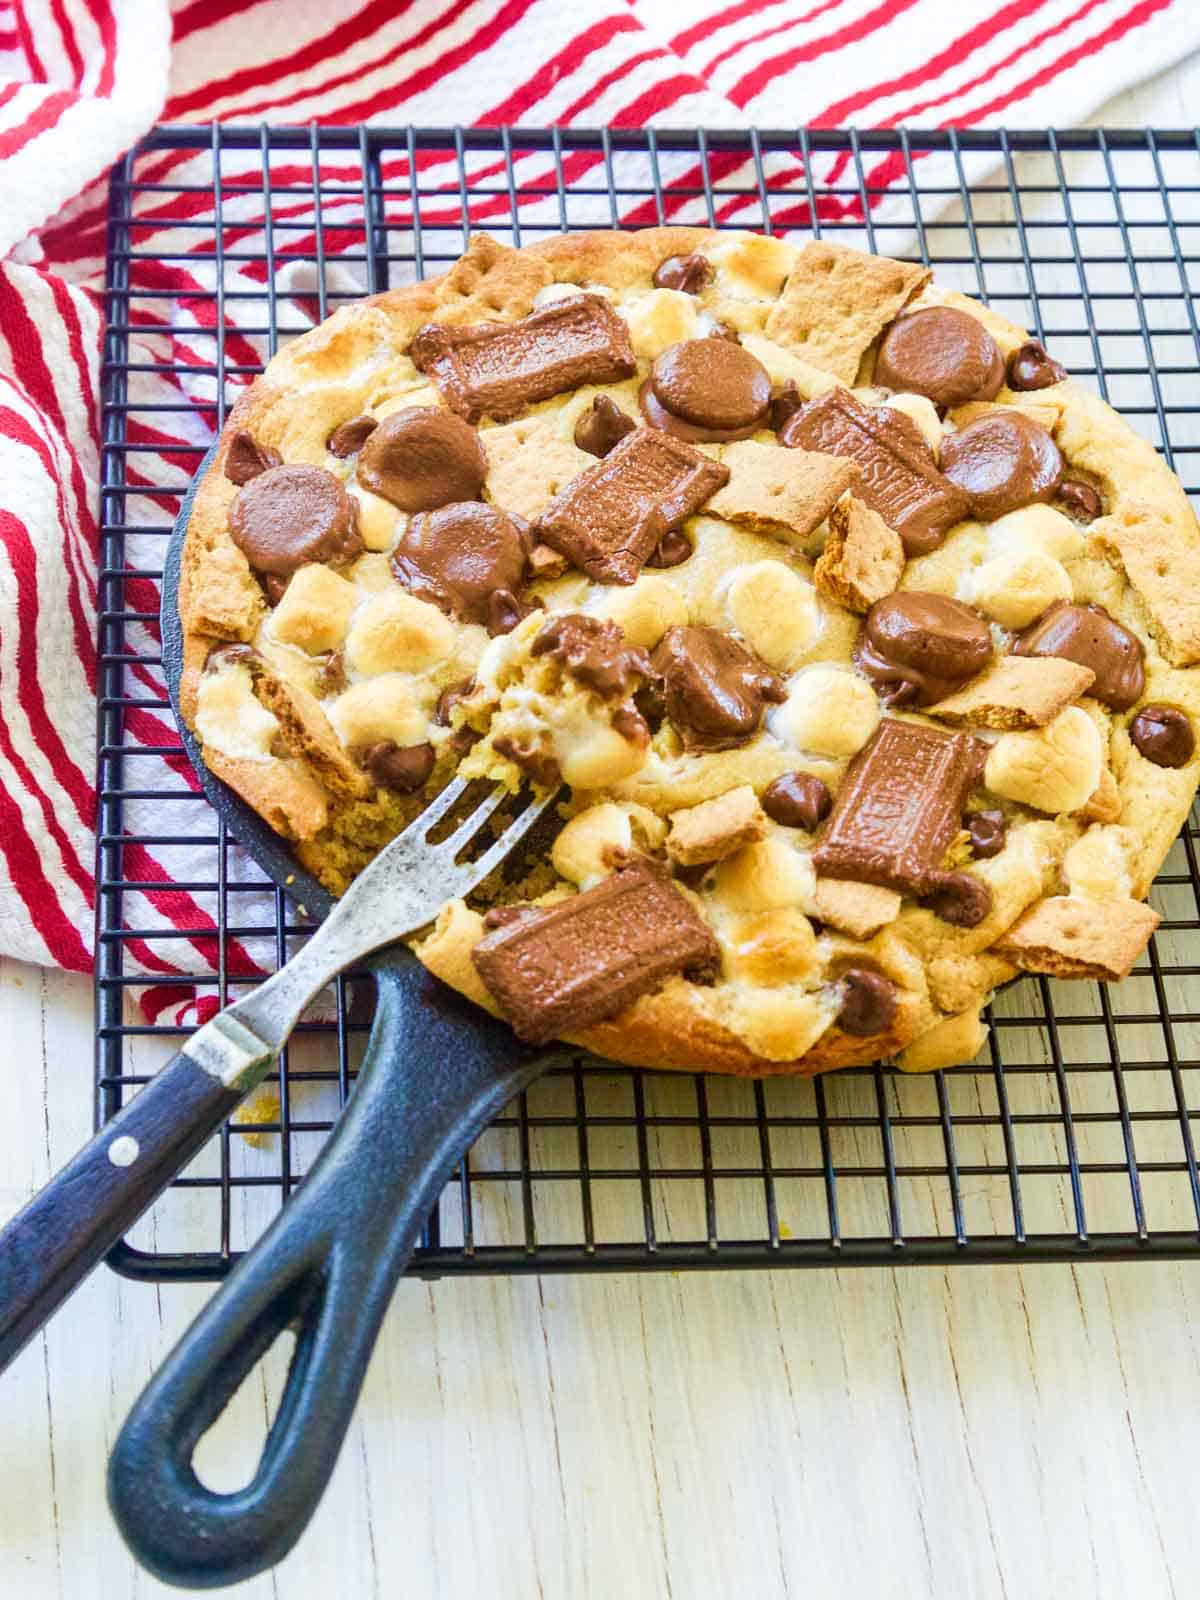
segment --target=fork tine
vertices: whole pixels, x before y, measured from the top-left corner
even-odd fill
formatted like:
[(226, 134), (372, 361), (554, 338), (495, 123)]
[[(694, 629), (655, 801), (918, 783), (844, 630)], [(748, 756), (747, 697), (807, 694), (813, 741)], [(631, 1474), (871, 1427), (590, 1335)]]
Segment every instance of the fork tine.
[(454, 857), (467, 842), (477, 834), (487, 820), (512, 793), (504, 785), (497, 783), (494, 788), (448, 837), (438, 842), (433, 848), (442, 853)]
[(454, 778), (438, 795), (403, 831), (402, 836), (416, 840), (425, 836), (431, 827), (447, 813), (466, 791), (471, 780)]
[(545, 811), (557, 798), (557, 790), (532, 801), (525, 811), (512, 821), (496, 841), (480, 856), (468, 864), (477, 882), (481, 881), (491, 870), (513, 850), (519, 841)]

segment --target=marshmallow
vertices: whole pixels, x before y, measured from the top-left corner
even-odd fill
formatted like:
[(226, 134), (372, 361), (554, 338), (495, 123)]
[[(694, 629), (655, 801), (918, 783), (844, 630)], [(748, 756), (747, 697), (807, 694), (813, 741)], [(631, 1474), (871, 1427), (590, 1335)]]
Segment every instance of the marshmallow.
[(748, 644), (771, 667), (785, 671), (794, 666), (817, 637), (821, 624), (821, 613), (815, 587), (782, 561), (767, 559), (737, 569), (726, 593), (726, 609), (729, 619)]
[(1086, 541), (1081, 529), (1062, 512), (1047, 504), (1037, 503), (1011, 512), (990, 524), (989, 531), (992, 548), (999, 552), (1018, 544), (1039, 550), (1061, 562), (1073, 560), (1083, 553)]
[(634, 300), (623, 303), (620, 310), (628, 326), (634, 351), (639, 360), (650, 361), (673, 344), (698, 337), (696, 301), (694, 296), (672, 289), (656, 288)]
[(1019, 545), (988, 561), (974, 571), (973, 580), (968, 580), (974, 605), (1007, 628), (1021, 628), (1032, 622), (1056, 601), (1072, 601), (1073, 593), (1070, 577), (1058, 560), (1038, 549)]
[(768, 985), (775, 985), (803, 981), (815, 973), (819, 964), (816, 934), (804, 913), (794, 907), (780, 907), (738, 919), (729, 934), (722, 936), (725, 972), (728, 977)]
[(1114, 826), (1095, 826), (1088, 829), (1067, 851), (1063, 861), (1063, 873), (1071, 895), (1097, 899), (1112, 898), (1128, 899), (1134, 894), (1130, 866), (1129, 836), (1125, 828)]
[(705, 251), (717, 270), (717, 287), (721, 295), (739, 299), (772, 299), (777, 297), (792, 269), (798, 253), (796, 248), (776, 238), (755, 234), (739, 234)]
[(338, 648), (344, 639), (350, 618), (359, 601), (356, 586), (322, 565), (314, 563), (299, 568), (291, 578), (281, 600), (269, 618), (267, 630), (271, 637), (281, 643), (294, 646), (311, 654), (321, 654)]
[(793, 681), (787, 701), (769, 714), (769, 727), (774, 734), (800, 750), (835, 758), (851, 757), (868, 742), (882, 716), (877, 698), (868, 681), (847, 669), (824, 663), (803, 670)]
[(614, 622), (622, 629), (629, 644), (653, 649), (670, 627), (687, 624), (689, 617), (687, 605), (679, 591), (665, 578), (643, 573), (634, 584), (627, 586), (606, 586), (588, 608), (598, 615)]
[(902, 412), (915, 423), (936, 457), (940, 454), (943, 437), (943, 428), (935, 406), (926, 396), (912, 393), (902, 392), (887, 396), (881, 403), (893, 410)]
[(397, 671), (418, 672), (448, 657), (453, 651), (456, 637), (453, 623), (436, 607), (394, 586), (370, 599), (362, 608), (346, 640), (346, 660), (350, 669), (365, 676)]
[(1079, 706), (1069, 706), (1042, 729), (1003, 734), (992, 748), (985, 769), (985, 785), (993, 793), (1052, 815), (1076, 810), (1085, 804), (1099, 783), (1103, 760), (1101, 735), (1093, 719)]
[(399, 514), (396, 507), (386, 500), (361, 487), (357, 483), (348, 486), (348, 491), (358, 502), (358, 528), (367, 551), (382, 552), (390, 551), (397, 535)]
[(276, 718), (260, 704), (254, 694), (251, 674), (244, 664), (236, 663), (201, 676), (197, 693), (196, 728), (205, 745), (233, 759), (260, 761), (270, 759), (272, 741), (279, 728)]
[(631, 851), (633, 842), (630, 818), (620, 807), (610, 802), (602, 802), (581, 812), (569, 821), (555, 839), (552, 849), (552, 863), (559, 876), (583, 888), (590, 887), (613, 870), (611, 858), (615, 851)]
[(780, 838), (768, 838), (744, 847), (717, 868), (713, 892), (721, 908), (738, 913), (751, 913), (781, 908), (812, 908), (815, 897), (815, 875), (809, 856), (800, 854)]
[(405, 747), (425, 741), (428, 731), (428, 722), (416, 699), (412, 685), (398, 674), (390, 674), (369, 679), (349, 688), (334, 702), (326, 707), (329, 717), (343, 744), (350, 748), (386, 741)]
[(634, 774), (644, 765), (648, 754), (648, 745), (625, 739), (607, 720), (601, 721), (577, 708), (573, 713), (552, 729), (553, 749), (561, 769), (563, 781), (575, 790), (591, 790), (608, 787)]
[(729, 1025), (757, 1055), (771, 1061), (793, 1061), (804, 1055), (830, 1026), (836, 1013), (836, 1007), (825, 995), (786, 988), (768, 991), (738, 988), (731, 998), (728, 1016)]

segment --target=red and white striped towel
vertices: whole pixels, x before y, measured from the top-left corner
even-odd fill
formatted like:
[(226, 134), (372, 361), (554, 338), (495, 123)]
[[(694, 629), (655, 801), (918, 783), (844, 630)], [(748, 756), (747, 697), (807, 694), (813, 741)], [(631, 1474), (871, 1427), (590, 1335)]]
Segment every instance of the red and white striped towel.
[[(1181, 0), (692, 0), (428, 0), (37, 0), (0, 0), (0, 952), (86, 971), (92, 959), (98, 387), (107, 167), (157, 120), (597, 126), (1071, 126), (1114, 92), (1200, 48), (1200, 3)], [(211, 200), (191, 193), (138, 195), (136, 247), (176, 258), (138, 266), (139, 322), (183, 330), (135, 335), (131, 401), (211, 400), (211, 304), (188, 297), (213, 285)], [(177, 884), (211, 869), (186, 848), (125, 850), (126, 917), (141, 929), (209, 928), (216, 907)], [(132, 419), (128, 480), (152, 491), (192, 472), (209, 440), (202, 413), (152, 426), (146, 413)], [(133, 943), (129, 953), (148, 973), (211, 971), (213, 941), (202, 939)], [(263, 197), (250, 194), (228, 199), (223, 222), (248, 256), (264, 246)], [(279, 250), (278, 273), (298, 328), (313, 316), (314, 270)], [(208, 155), (165, 152), (146, 175), (171, 185), (208, 181)], [(146, 756), (136, 763), (140, 789), (175, 789), (193, 778), (179, 757)], [(169, 717), (150, 708), (128, 712), (127, 735), (151, 747), (175, 742)], [(327, 250), (363, 243), (331, 198), (323, 214)], [(129, 831), (163, 832), (161, 806), (148, 800), (130, 806)], [(227, 264), (225, 286), (262, 294), (263, 274), (251, 264)], [(128, 520), (161, 523), (174, 500), (131, 497)], [(357, 159), (322, 156), (321, 182), (357, 181)], [(312, 202), (276, 196), (273, 219), (312, 223)], [(142, 579), (124, 585), (127, 610), (155, 611), (154, 585)], [(263, 340), (233, 336), (228, 359), (247, 366), (263, 359)], [(475, 224), (506, 228), (504, 194), (479, 206)], [(229, 968), (249, 972), (271, 953), (233, 947)], [(878, 155), (868, 178), (881, 188), (898, 176), (893, 157)], [(179, 989), (148, 989), (147, 1013), (181, 1002)], [(334, 268), (330, 288), (365, 289), (356, 267)], [(608, 223), (607, 203), (572, 213), (572, 224)], [(452, 207), (455, 176), (434, 166), (420, 174), (425, 190), (447, 180)], [(137, 668), (146, 701), (162, 696), (158, 672)], [(312, 167), (299, 152), (292, 183), (312, 183)], [(286, 236), (297, 253), (312, 245), (304, 227)], [(781, 222), (806, 230), (808, 213), (800, 205)], [(162, 541), (146, 539), (145, 565), (156, 566)], [(649, 221), (653, 209), (641, 204), (625, 220)], [(256, 171), (255, 152), (230, 170)], [(405, 161), (386, 174), (407, 183)], [(678, 220), (703, 219), (683, 205)], [(229, 377), (227, 399), (245, 379)]]

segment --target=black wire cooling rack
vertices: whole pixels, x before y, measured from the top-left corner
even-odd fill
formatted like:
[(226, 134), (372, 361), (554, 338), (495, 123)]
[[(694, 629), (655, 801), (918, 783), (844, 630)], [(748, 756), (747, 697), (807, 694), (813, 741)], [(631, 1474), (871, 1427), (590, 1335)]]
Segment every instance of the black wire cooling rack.
[[(270, 349), (349, 298), (439, 272), (461, 252), (471, 225), (523, 244), (560, 229), (688, 221), (804, 236), (811, 232), (933, 263), (940, 276), (1035, 330), (1077, 377), (1109, 398), (1163, 452), (1195, 495), (1200, 419), (1195, 281), (1200, 269), (1200, 147), (1194, 132), (610, 132), (173, 127), (157, 130), (115, 169), (111, 182), (103, 401), (97, 1119), (109, 1118), (187, 1031), (164, 1014), (142, 1023), (132, 997), (147, 982), (189, 995), (186, 975), (144, 975), (144, 963), (172, 965), (184, 939), (217, 957), (216, 999), (239, 984), (229, 949), (250, 939), (277, 961), (302, 923), (183, 782), (168, 795), (140, 786), (138, 758), (150, 746), (138, 713), (168, 714), (154, 690), (150, 592), (195, 449), (163, 441), (182, 434), (204, 448), (234, 387), (251, 379)], [(1151, 897), (1164, 920), (1143, 964), (1119, 987), (1025, 979), (996, 998), (985, 1049), (973, 1065), (919, 1077), (874, 1067), (811, 1080), (747, 1081), (634, 1072), (583, 1056), (535, 1086), (494, 1122), (443, 1194), (412, 1267), (419, 1274), (665, 1267), (1047, 1260), (1195, 1254), (1200, 1238), (1194, 1120), (1200, 1112), (1200, 878), (1194, 819), (1173, 849)], [(331, 1012), (303, 1024), (274, 1084), (219, 1135), (111, 1258), (119, 1271), (158, 1279), (220, 1276), (303, 1177), (349, 1090), (370, 1022), (369, 986), (341, 980)], [(184, 888), (212, 910), (211, 924), (180, 930), (164, 919), (131, 926), (134, 849), (165, 863), (183, 845), (194, 870)], [(184, 470), (173, 484), (148, 476), (144, 463), (177, 456)]]

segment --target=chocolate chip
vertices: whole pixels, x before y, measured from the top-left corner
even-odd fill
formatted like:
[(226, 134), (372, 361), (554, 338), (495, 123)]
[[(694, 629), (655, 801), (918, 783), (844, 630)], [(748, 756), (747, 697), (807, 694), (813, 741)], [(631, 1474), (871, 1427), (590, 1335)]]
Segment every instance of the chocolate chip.
[(1007, 380), (1010, 388), (1018, 392), (1035, 391), (1063, 382), (1068, 376), (1066, 369), (1052, 359), (1039, 341), (1031, 340), (1021, 345), (1009, 355), (1007, 366)]
[(676, 626), (669, 629), (652, 654), (651, 665), (662, 680), (665, 711), (682, 735), (685, 749), (713, 751), (729, 748), (745, 742), (759, 729), (766, 703), (782, 703), (787, 693), (783, 680), (729, 635), (711, 626)]
[(229, 508), (230, 535), (256, 571), (285, 577), (309, 562), (348, 562), (362, 552), (354, 505), (339, 479), (323, 468), (306, 465), (275, 465), (257, 475), (241, 488)]
[(446, 411), (430, 407), (410, 407), (390, 415), (372, 432), (359, 453), (356, 477), (363, 486), (408, 513), (428, 512), (457, 502), (477, 501), (487, 470), (486, 457), (477, 432), (460, 418)]
[(216, 645), (210, 650), (205, 660), (205, 671), (216, 671), (223, 667), (239, 664), (250, 666), (261, 663), (261, 658), (252, 645), (246, 643), (230, 642)]
[(840, 456), (856, 461), (863, 473), (855, 492), (899, 534), (910, 559), (939, 547), (949, 529), (966, 516), (970, 505), (967, 494), (939, 472), (923, 436), (917, 443), (915, 425), (900, 413), (886, 408), (868, 408), (847, 390), (839, 386), (804, 404), (785, 424), (779, 434), (781, 445)]
[(942, 873), (940, 886), (922, 899), (922, 904), (951, 925), (966, 928), (975, 927), (984, 920), (991, 910), (992, 896), (989, 886), (971, 873), (959, 871)]
[(1075, 479), (1066, 479), (1059, 486), (1055, 500), (1069, 515), (1077, 520), (1089, 523), (1100, 517), (1103, 511), (1103, 503), (1100, 494), (1091, 484)]
[(473, 677), (466, 677), (442, 689), (437, 700), (434, 713), (434, 721), (438, 726), (449, 727), (452, 720), (451, 713), (456, 703), (469, 696), (474, 689), (475, 681)]
[(614, 730), (628, 742), (644, 748), (649, 743), (650, 737), (649, 727), (639, 711), (620, 704), (612, 711), (611, 724)]
[(379, 425), (378, 419), (366, 414), (361, 414), (344, 422), (332, 431), (326, 442), (328, 452), (339, 458), (345, 458), (357, 453), (367, 439)]
[(282, 460), (280, 453), (273, 448), (259, 444), (246, 429), (236, 431), (230, 442), (225, 456), (224, 473), (228, 480), (240, 487), (248, 483), (271, 467), (279, 465)]
[(527, 613), (513, 593), (503, 588), (493, 592), (488, 598), (487, 613), (487, 629), (491, 637), (501, 636), (512, 631)]
[(713, 279), (713, 268), (707, 258), (698, 252), (670, 257), (660, 263), (653, 276), (655, 287), (675, 290), (696, 295)]
[(574, 441), (577, 447), (598, 458), (603, 458), (627, 434), (633, 431), (638, 424), (609, 395), (597, 394), (589, 407), (580, 414), (574, 432)]
[(1006, 844), (1007, 821), (1004, 813), (998, 809), (970, 812), (964, 820), (970, 837), (972, 856), (981, 859), (990, 859), (999, 854)]
[(493, 505), (467, 500), (413, 516), (393, 552), (392, 565), (398, 580), (419, 597), (431, 601), (462, 621), (485, 624), (493, 635), (511, 630), (526, 612), (518, 597), (525, 581), (527, 565), (526, 541), (513, 520)]
[(650, 658), (645, 648), (628, 646), (621, 628), (614, 622), (579, 613), (553, 615), (541, 628), (530, 646), (530, 656), (548, 655), (558, 661), (562, 670), (605, 699), (625, 699), (652, 676)]
[(359, 762), (379, 787), (402, 793), (411, 793), (421, 788), (432, 774), (436, 759), (433, 745), (426, 743), (403, 748), (392, 741), (381, 741), (365, 747), (357, 752)]
[(942, 474), (970, 496), (972, 515), (983, 521), (991, 521), (1031, 503), (1048, 501), (1054, 497), (1063, 476), (1063, 459), (1051, 435), (1022, 413), (1007, 407), (987, 414), (943, 439), (940, 462)]
[(858, 1036), (868, 1036), (886, 1032), (894, 1021), (897, 1010), (896, 986), (882, 974), (863, 968), (851, 968), (842, 974), (843, 1000), (836, 1020), (844, 1032)]
[(1139, 639), (1098, 604), (1077, 605), (1060, 602), (1049, 608), (1037, 621), (1017, 636), (1012, 653), (1023, 656), (1054, 656), (1074, 661), (1094, 671), (1095, 681), (1087, 692), (1115, 710), (1126, 710), (1139, 700), (1145, 688), (1144, 649)]
[[(661, 353), (652, 364), (649, 382), (640, 399), (650, 424), (693, 440), (724, 439), (751, 433), (765, 424), (771, 400), (771, 380), (759, 361), (739, 345), (722, 340), (695, 339), (679, 342)], [(681, 422), (688, 431), (679, 434)]]
[(1144, 758), (1160, 767), (1177, 769), (1187, 765), (1192, 759), (1195, 748), (1195, 734), (1189, 718), (1182, 712), (1174, 708), (1156, 704), (1143, 707), (1133, 719), (1129, 731), (1133, 744)]
[(319, 699), (342, 693), (348, 686), (344, 651), (338, 650), (330, 654), (320, 668), (317, 679), (317, 692)]
[(935, 306), (914, 311), (897, 319), (884, 334), (875, 361), (874, 383), (894, 391), (926, 395), (940, 411), (970, 401), (990, 400), (997, 394), (1004, 380), (1004, 361), (998, 346), (978, 319), (953, 307)]
[(828, 786), (816, 776), (800, 771), (783, 774), (773, 781), (764, 791), (761, 797), (762, 808), (770, 819), (782, 825), (812, 832), (830, 811), (832, 799)]
[(885, 703), (900, 705), (929, 705), (946, 697), (988, 665), (993, 649), (991, 632), (986, 623), (967, 606), (937, 594), (914, 591), (899, 591), (875, 603), (869, 611), (854, 659)]
[(772, 401), (769, 416), (769, 427), (777, 434), (805, 403), (801, 398), (794, 380), (789, 379), (785, 383), (783, 389)]
[(562, 784), (562, 773), (558, 762), (552, 751), (544, 745), (533, 745), (522, 742), (510, 735), (501, 735), (493, 740), (493, 747), (497, 753), (513, 762), (536, 786), (546, 789), (556, 789)]
[(681, 564), (689, 559), (693, 553), (693, 547), (685, 535), (679, 529), (671, 529), (663, 536), (646, 562), (646, 566), (661, 569), (671, 568)]
[(276, 574), (259, 572), (255, 575), (270, 607), (274, 608), (280, 603), (285, 593), (290, 580)]
[(408, 351), (414, 363), (434, 380), (450, 408), (473, 424), (486, 415), (500, 422), (509, 419), (532, 403), (590, 384), (607, 384), (632, 376), (638, 369), (627, 324), (603, 297), (583, 293), (555, 301), (515, 323), (489, 322), (468, 326), (428, 325), (417, 333)]

